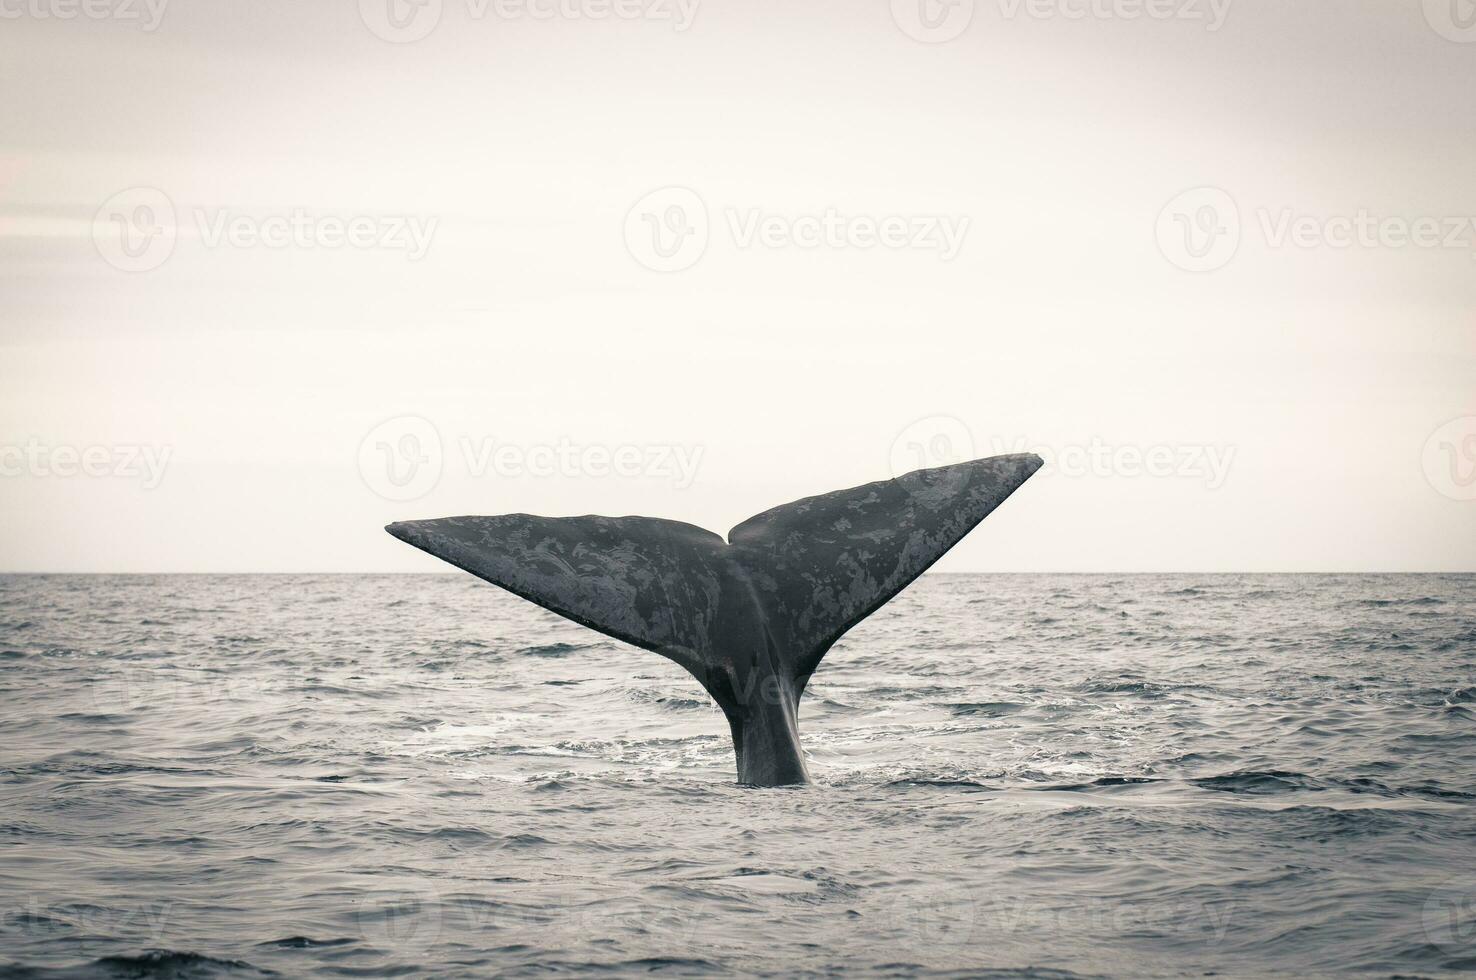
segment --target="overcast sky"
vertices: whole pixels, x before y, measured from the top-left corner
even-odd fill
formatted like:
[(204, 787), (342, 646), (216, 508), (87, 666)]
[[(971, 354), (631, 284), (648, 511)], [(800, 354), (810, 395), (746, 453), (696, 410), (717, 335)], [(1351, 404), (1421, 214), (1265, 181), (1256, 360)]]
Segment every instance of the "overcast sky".
[(1471, 570), (1476, 530), (1476, 36), (1460, 0), (957, 0), (444, 0), (284, 1), (0, 0), (0, 571), (430, 571), (446, 567), (381, 532), (387, 521), (468, 513), (642, 514), (686, 520), (721, 532), (770, 505), (956, 458), (1033, 449), (1049, 464), (938, 567), (947, 570)]

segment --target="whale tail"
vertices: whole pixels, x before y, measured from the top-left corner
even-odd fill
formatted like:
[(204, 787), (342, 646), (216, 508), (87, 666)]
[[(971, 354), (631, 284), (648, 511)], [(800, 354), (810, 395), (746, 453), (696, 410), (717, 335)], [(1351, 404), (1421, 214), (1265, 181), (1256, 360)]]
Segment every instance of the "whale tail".
[(733, 527), (726, 539), (690, 524), (642, 517), (469, 516), (394, 523), (385, 529), (397, 538), (573, 621), (671, 659), (690, 671), (723, 709), (733, 730), (741, 781), (765, 785), (808, 781), (797, 733), (797, 704), (808, 680), (834, 642), (912, 582), (977, 525), (1042, 465), (1039, 456), (1014, 454), (918, 471), (905, 476), (805, 498), (767, 510)]

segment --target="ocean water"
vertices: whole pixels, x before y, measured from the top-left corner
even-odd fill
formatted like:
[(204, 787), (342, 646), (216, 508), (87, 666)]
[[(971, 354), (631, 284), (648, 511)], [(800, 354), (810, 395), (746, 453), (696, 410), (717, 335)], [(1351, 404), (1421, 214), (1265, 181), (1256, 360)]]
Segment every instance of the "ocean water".
[(814, 677), (800, 716), (816, 786), (765, 790), (737, 788), (725, 720), (675, 664), (599, 636), (462, 574), (427, 576), (0, 576), (0, 973), (12, 976), (457, 976), (625, 973), (1083, 976), (1421, 974), (1476, 970), (1476, 576), (927, 576), (838, 643)]

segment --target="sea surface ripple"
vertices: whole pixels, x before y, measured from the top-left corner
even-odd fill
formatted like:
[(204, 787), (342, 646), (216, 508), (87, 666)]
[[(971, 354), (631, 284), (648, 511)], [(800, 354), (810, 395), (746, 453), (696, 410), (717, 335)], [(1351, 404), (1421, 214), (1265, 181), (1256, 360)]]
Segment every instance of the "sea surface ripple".
[(772, 790), (737, 788), (726, 722), (692, 679), (663, 658), (618, 644), (466, 576), (11, 576), (0, 578), (0, 974), (17, 977), (512, 976), (554, 974), (1076, 976), (1442, 974), (1476, 967), (1476, 576), (929, 575), (841, 640), (818, 670), (800, 710), (815, 786)]

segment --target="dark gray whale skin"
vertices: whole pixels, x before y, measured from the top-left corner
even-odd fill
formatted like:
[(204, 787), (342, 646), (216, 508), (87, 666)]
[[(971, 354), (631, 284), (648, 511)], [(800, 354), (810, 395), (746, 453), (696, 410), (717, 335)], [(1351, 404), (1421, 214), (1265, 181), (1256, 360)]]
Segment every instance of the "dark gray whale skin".
[(798, 734), (798, 704), (811, 675), (835, 640), (911, 583), (988, 515), (1042, 465), (1034, 454), (1014, 454), (917, 471), (905, 476), (805, 498), (767, 510), (732, 528), (727, 539), (687, 523), (641, 517), (468, 516), (394, 523), (385, 528), (390, 534), (502, 588), (583, 625), (671, 659), (693, 674), (726, 715), (734, 743), (739, 783), (767, 787), (810, 782)]

